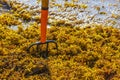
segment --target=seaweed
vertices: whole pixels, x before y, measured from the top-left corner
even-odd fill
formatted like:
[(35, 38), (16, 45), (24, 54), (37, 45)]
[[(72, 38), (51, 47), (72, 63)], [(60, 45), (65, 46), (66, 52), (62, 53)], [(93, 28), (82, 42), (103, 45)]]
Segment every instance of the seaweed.
[[(101, 24), (97, 24), (93, 23), (89, 25), (85, 26), (77, 27), (73, 26), (70, 22), (63, 20), (58, 20), (53, 23), (50, 23), (53, 25), (48, 28), (47, 35), (47, 39), (52, 40), (56, 40), (58, 44), (58, 53), (56, 53), (55, 46), (54, 44), (51, 44), (49, 48), (49, 54), (48, 59), (44, 59), (39, 53), (40, 52), (35, 52), (32, 49), (29, 53), (25, 50), (28, 48), (28, 45), (34, 42), (39, 41), (41, 37), (40, 34), (39, 26), (38, 22), (40, 18), (37, 16), (33, 17), (36, 22), (34, 22), (26, 27), (28, 28), (24, 28), (25, 25), (21, 23), (22, 22), (17, 19), (21, 19), (28, 22), (31, 21), (31, 16), (32, 16), (34, 12), (30, 12), (26, 10), (28, 6), (23, 7), (23, 5), (16, 2), (14, 3), (10, 3), (12, 8), (10, 12), (0, 15), (0, 79), (2, 80), (6, 79), (7, 80), (119, 80), (120, 78), (120, 29), (115, 28), (110, 26), (106, 26)], [(75, 24), (81, 24), (85, 22), (83, 20), (77, 21), (75, 19)], [(17, 30), (13, 30), (9, 27), (13, 25), (17, 25)], [(65, 3), (66, 6), (75, 7), (76, 5), (72, 3), (72, 4)], [(43, 51), (44, 55), (45, 45), (40, 47), (41, 51)], [(119, 18), (114, 15), (110, 16), (113, 18)], [(89, 7), (85, 4), (87, 7), (83, 7), (82, 9), (87, 9), (85, 8)], [(110, 22), (114, 24), (114, 21), (108, 21), (108, 23)], [(78, 0), (73, 0), (74, 3)], [(57, 3), (56, 6), (60, 6)], [(99, 7), (98, 10), (99, 12)]]

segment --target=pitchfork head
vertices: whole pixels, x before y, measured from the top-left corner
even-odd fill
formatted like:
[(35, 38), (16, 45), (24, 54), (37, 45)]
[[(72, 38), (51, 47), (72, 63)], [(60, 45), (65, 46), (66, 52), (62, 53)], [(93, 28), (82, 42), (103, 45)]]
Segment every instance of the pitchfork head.
[[(48, 56), (49, 50), (48, 52), (49, 45), (50, 43), (54, 43), (55, 44), (55, 48), (57, 51), (58, 54), (58, 46), (56, 42), (57, 41), (51, 40), (47, 40), (45, 43), (39, 42), (32, 43), (27, 49), (28, 52), (30, 52), (30, 49), (34, 47), (37, 49), (35, 49), (36, 51), (34, 52), (38, 52), (40, 55), (41, 56), (44, 58), (48, 58)], [(43, 52), (40, 48), (41, 44), (42, 45), (45, 44), (46, 44), (46, 50)]]

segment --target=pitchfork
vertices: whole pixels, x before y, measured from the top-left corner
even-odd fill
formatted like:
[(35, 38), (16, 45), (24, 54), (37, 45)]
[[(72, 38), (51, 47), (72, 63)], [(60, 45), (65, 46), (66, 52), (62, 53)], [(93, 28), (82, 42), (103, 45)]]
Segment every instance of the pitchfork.
[(31, 47), (36, 46), (36, 50), (39, 51), (39, 46), (45, 44), (46, 44), (46, 50), (44, 54), (43, 53), (42, 57), (47, 58), (48, 56), (48, 54), (49, 50), (48, 52), (49, 43), (54, 43), (56, 47), (56, 48), (58, 52), (58, 46), (56, 41), (54, 40), (46, 40), (47, 27), (48, 15), (48, 8), (49, 0), (42, 0), (42, 5), (41, 10), (42, 8), (41, 13), (41, 37), (40, 41), (33, 43), (28, 47), (27, 51), (29, 52)]

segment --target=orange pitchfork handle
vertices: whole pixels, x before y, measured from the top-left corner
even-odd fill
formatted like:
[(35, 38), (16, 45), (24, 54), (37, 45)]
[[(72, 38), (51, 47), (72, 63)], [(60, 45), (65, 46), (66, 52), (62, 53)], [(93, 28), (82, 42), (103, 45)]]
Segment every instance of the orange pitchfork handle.
[(45, 43), (46, 41), (46, 37), (47, 29), (48, 15), (48, 6), (49, 0), (42, 0), (41, 14), (41, 37), (40, 41), (41, 43)]

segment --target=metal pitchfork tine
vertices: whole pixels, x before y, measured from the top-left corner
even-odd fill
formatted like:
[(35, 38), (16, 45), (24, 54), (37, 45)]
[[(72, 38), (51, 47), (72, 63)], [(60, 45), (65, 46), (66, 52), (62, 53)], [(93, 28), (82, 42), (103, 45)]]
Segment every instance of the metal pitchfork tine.
[(37, 45), (36, 50), (39, 51), (38, 48), (39, 50), (39, 45), (46, 44), (47, 44), (46, 49), (46, 53), (45, 51), (44, 55), (41, 55), (45, 58), (49, 57), (48, 56), (48, 51), (49, 43), (54, 43), (56, 46), (57, 52), (58, 50), (58, 46), (56, 41), (54, 40), (46, 40), (47, 24), (48, 18), (48, 8), (49, 0), (42, 0), (42, 5), (41, 9), (42, 7), (41, 14), (41, 38), (39, 42), (36, 42), (30, 45), (27, 49), (28, 53), (30, 50), (30, 48), (36, 45), (36, 47)]

